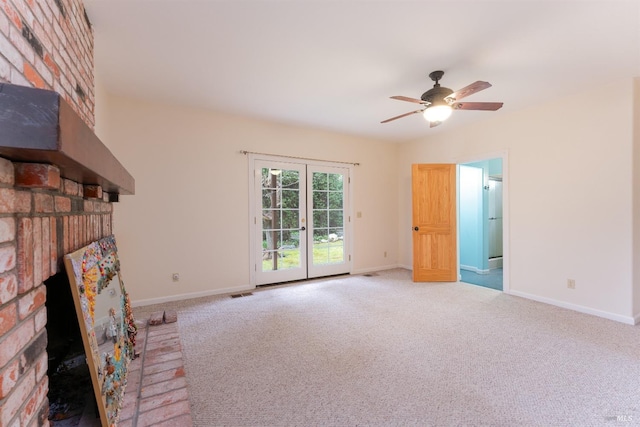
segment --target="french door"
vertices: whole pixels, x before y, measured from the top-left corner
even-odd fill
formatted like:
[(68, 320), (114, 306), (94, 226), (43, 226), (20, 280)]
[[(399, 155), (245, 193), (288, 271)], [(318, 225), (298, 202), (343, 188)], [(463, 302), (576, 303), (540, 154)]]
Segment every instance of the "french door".
[(255, 159), (253, 163), (252, 228), (252, 261), (256, 286), (345, 273), (350, 273), (348, 197), (349, 169), (345, 167)]

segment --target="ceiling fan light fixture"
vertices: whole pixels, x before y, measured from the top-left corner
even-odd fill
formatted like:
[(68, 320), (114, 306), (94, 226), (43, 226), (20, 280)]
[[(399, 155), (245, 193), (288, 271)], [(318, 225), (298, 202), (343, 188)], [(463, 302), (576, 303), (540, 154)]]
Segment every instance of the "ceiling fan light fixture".
[(434, 127), (447, 120), (452, 113), (452, 109), (461, 110), (496, 111), (503, 106), (503, 102), (459, 102), (460, 100), (480, 91), (491, 87), (490, 83), (483, 81), (477, 81), (456, 91), (440, 86), (439, 81), (445, 73), (442, 71), (435, 71), (428, 75), (435, 83), (433, 88), (423, 93), (420, 99), (397, 95), (390, 97), (393, 99), (420, 104), (422, 108), (399, 115), (383, 121), (380, 123), (387, 123), (413, 114), (422, 113), (426, 121), (430, 122), (430, 127)]
[(424, 118), (429, 122), (441, 122), (446, 120), (451, 115), (452, 111), (452, 107), (448, 105), (433, 105), (426, 108), (423, 113)]

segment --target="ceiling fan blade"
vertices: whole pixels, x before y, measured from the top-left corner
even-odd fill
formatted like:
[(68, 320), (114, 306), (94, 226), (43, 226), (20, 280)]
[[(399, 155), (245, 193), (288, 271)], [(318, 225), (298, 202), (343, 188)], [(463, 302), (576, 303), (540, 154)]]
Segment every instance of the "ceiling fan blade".
[(419, 99), (412, 98), (403, 96), (392, 96), (389, 98), (393, 99), (410, 102), (421, 104), (426, 104), (428, 103)]
[(503, 102), (455, 102), (452, 106), (453, 109), (468, 110), (476, 110), (491, 111), (495, 111), (499, 109), (503, 106)]
[(477, 81), (445, 97), (456, 100), (456, 101), (462, 99), (475, 93), (488, 88), (492, 86), (490, 83), (482, 81)]
[(423, 113), (421, 112), (425, 110), (418, 110), (410, 112), (382, 121), (381, 123), (385, 123), (398, 119), (414, 114), (419, 113)]

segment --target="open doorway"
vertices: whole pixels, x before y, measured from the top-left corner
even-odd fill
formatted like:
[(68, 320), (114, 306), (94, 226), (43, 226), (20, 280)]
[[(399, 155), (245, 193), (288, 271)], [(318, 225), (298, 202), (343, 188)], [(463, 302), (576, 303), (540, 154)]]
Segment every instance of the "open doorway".
[(502, 291), (504, 287), (503, 254), (503, 190), (502, 186), (503, 170), (502, 158), (459, 164), (459, 264), (461, 281)]

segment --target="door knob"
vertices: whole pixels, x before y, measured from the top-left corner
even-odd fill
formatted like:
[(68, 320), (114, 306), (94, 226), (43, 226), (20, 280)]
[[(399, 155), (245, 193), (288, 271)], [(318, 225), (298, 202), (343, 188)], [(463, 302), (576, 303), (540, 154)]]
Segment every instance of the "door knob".
[(306, 230), (306, 228), (307, 227), (303, 226), (299, 229), (302, 231)]
[(415, 226), (413, 229), (416, 231), (419, 231), (419, 227)]

